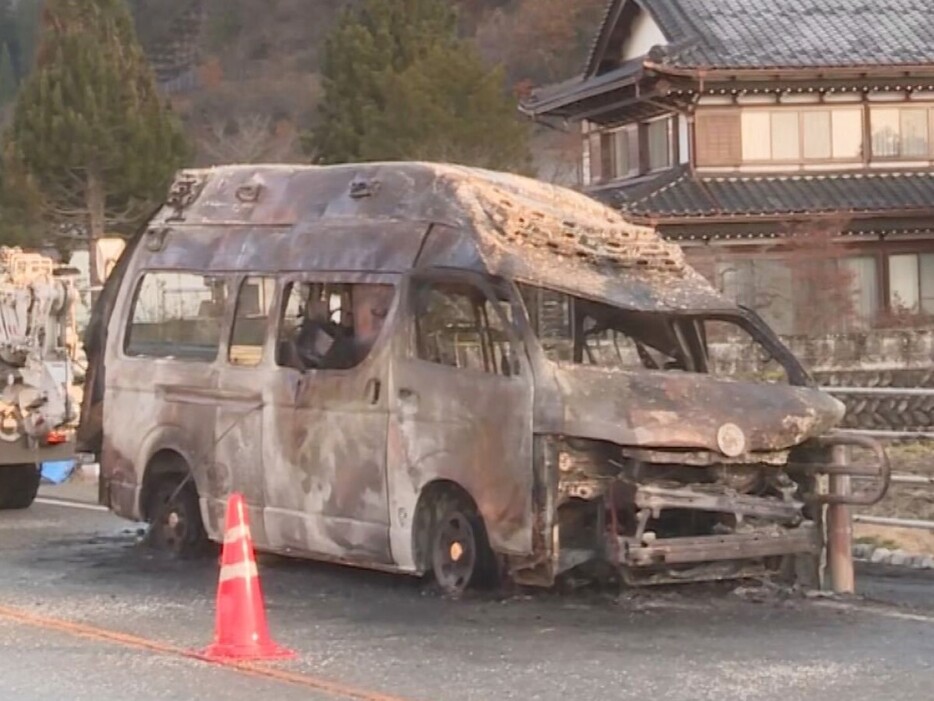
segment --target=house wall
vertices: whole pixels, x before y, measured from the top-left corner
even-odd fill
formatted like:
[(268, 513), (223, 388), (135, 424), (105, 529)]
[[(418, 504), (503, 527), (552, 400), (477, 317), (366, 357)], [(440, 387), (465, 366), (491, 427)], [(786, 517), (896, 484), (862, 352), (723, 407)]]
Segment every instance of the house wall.
[(667, 171), (679, 163), (688, 163), (690, 155), (687, 124), (683, 116), (673, 114), (659, 117), (607, 128), (592, 122), (583, 122), (582, 180), (585, 186), (600, 186)]
[(657, 24), (646, 11), (640, 9), (633, 22), (632, 33), (623, 46), (622, 59), (624, 61), (640, 57), (646, 55), (654, 46), (667, 44), (667, 39)]
[(812, 94), (739, 96), (735, 99), (705, 98), (700, 101), (695, 119), (696, 163), (699, 172), (727, 171), (757, 173), (800, 171), (843, 171), (847, 170), (934, 167), (934, 101), (930, 92), (893, 92), (866, 95), (836, 94), (831, 97)]
[(926, 239), (847, 241), (831, 229), (799, 236), (792, 242), (766, 244), (752, 241), (744, 245), (725, 245), (721, 243), (683, 246), (690, 263), (720, 290), (734, 301), (756, 310), (778, 333), (812, 335), (863, 331), (873, 328), (934, 320), (934, 240)]
[[(843, 172), (847, 171), (934, 168), (934, 91), (879, 91), (864, 94), (858, 93), (775, 93), (748, 95), (708, 95), (700, 99), (691, 124), (685, 116), (675, 114), (678, 153), (671, 160), (671, 165), (691, 163), (693, 146), (694, 165), (699, 173), (736, 173)], [(583, 184), (587, 186), (619, 182), (644, 175), (644, 171), (603, 168), (595, 172), (590, 154), (600, 150), (600, 136), (618, 133), (622, 122), (617, 117), (604, 126), (597, 122), (584, 122)], [(612, 148), (610, 141), (603, 139), (604, 148)]]
[(693, 137), (691, 123), (686, 115), (679, 115), (678, 120), (678, 134), (679, 158), (678, 160), (680, 164), (689, 164), (691, 157), (691, 145)]

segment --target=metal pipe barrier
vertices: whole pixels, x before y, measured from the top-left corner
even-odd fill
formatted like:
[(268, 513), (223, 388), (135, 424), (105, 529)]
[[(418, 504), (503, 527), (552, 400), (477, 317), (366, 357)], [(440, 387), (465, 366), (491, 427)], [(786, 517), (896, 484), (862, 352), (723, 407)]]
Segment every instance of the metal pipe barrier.
[(915, 388), (893, 387), (846, 387), (826, 386), (819, 389), (827, 394), (835, 394), (859, 396), (889, 396), (893, 395), (904, 396), (912, 396), (929, 397), (934, 396), (934, 388)]
[[(850, 513), (847, 503), (852, 503), (851, 484), (869, 480), (879, 481), (879, 473), (848, 465), (847, 446), (834, 447), (833, 463), (838, 463), (822, 473), (830, 475), (830, 488), (825, 503), (829, 504), (827, 514), (827, 558), (833, 590), (838, 593), (850, 593), (854, 592), (852, 545), (852, 525), (855, 523), (934, 531), (934, 521)], [(934, 388), (876, 387), (821, 387), (822, 391), (834, 395), (857, 397), (934, 397)], [(925, 441), (934, 440), (934, 430), (907, 431), (889, 430), (853, 430), (840, 430), (835, 437), (843, 434), (851, 438), (860, 439), (920, 440)], [(920, 487), (934, 487), (934, 475), (903, 473), (891, 473), (886, 457), (887, 482), (898, 485), (912, 485)]]

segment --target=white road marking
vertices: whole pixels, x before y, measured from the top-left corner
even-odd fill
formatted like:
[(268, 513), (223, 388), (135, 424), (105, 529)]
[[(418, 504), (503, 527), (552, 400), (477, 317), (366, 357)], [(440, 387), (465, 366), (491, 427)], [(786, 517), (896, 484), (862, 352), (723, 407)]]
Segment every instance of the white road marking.
[(68, 508), (101, 512), (108, 512), (107, 508), (103, 506), (94, 504), (70, 501), (44, 497), (35, 498), (35, 503), (53, 506), (58, 506)]
[(844, 612), (863, 613), (901, 620), (924, 623), (934, 624), (934, 615), (930, 615), (911, 613), (894, 609), (866, 604), (854, 604), (845, 602), (833, 601), (815, 601), (814, 604), (821, 607)]

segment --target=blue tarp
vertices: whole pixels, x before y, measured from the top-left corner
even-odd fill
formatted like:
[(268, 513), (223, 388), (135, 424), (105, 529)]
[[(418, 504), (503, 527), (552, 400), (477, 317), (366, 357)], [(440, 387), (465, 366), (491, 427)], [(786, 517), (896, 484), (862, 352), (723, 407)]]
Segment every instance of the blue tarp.
[(43, 479), (54, 484), (60, 484), (66, 481), (72, 474), (76, 466), (76, 460), (68, 460), (66, 461), (49, 462), (41, 464), (41, 475)]

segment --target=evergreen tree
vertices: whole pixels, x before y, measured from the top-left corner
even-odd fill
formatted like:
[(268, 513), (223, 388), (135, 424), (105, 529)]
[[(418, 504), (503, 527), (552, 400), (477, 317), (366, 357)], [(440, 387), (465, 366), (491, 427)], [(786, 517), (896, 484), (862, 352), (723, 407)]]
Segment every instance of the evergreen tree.
[(17, 82), (9, 46), (3, 43), (0, 47), (0, 110), (9, 104), (15, 98), (17, 87)]
[(101, 281), (94, 265), (96, 243), (108, 230), (121, 231), (136, 226), (144, 213), (163, 197), (173, 174), (189, 154), (178, 122), (160, 102), (151, 71), (136, 38), (130, 14), (123, 0), (45, 0), (35, 69), (20, 89), (6, 153), (13, 170), (23, 172), (28, 183), (41, 194), (43, 215), (53, 223), (79, 224), (88, 237), (92, 255), (91, 283), (96, 286)]
[(6, 167), (0, 167), (0, 245), (11, 246), (34, 247), (42, 244), (42, 226), (37, 215), (38, 198), (34, 189), (30, 188), (25, 178), (13, 169)]
[(448, 0), (365, 0), (360, 8), (346, 12), (326, 43), (322, 68), (324, 91), (319, 123), (304, 144), (320, 162), (415, 159), (444, 160), (501, 169), (524, 169), (529, 163), (526, 128), (518, 121), (515, 101), (505, 93), (502, 72), (485, 68), (472, 46), (457, 37), (457, 17)]

